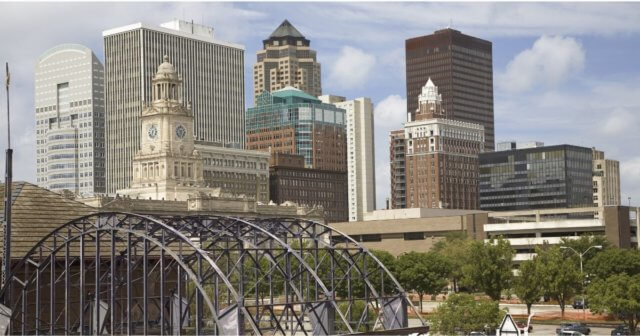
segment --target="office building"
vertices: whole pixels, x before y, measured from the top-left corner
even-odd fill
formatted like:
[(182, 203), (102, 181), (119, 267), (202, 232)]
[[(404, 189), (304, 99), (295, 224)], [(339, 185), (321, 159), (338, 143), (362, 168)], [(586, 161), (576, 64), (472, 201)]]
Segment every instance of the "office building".
[(375, 160), (373, 106), (370, 98), (362, 97), (347, 101), (344, 97), (327, 95), (318, 97), (322, 102), (333, 104), (345, 110), (347, 134), (347, 160), (348, 184), (349, 221), (356, 221), (361, 220), (364, 213), (375, 210), (376, 193), (375, 186)]
[(58, 192), (68, 190), (77, 195), (89, 195), (105, 192), (105, 142), (104, 123), (105, 119), (104, 98), (104, 67), (92, 51), (87, 47), (76, 44), (63, 44), (51, 48), (40, 56), (35, 68), (36, 178), (38, 185), (47, 189)]
[(177, 20), (158, 26), (139, 23), (104, 31), (106, 119), (107, 191), (111, 193), (118, 189), (128, 188), (132, 180), (131, 169), (133, 156), (140, 147), (140, 118), (145, 104), (151, 102), (152, 90), (151, 82), (158, 64), (163, 63), (163, 55), (168, 55), (184, 81), (182, 96), (185, 103), (190, 104), (194, 118), (194, 132), (191, 136), (203, 141), (230, 144), (242, 148), (244, 140), (244, 46), (214, 39), (213, 28)]
[(407, 112), (411, 121), (415, 120), (415, 113), (418, 107), (418, 102), (412, 98), (420, 94), (422, 87), (430, 77), (439, 88), (442, 95), (445, 118), (483, 125), (485, 133), (485, 150), (494, 150), (494, 142), (493, 78), (492, 73), (492, 42), (463, 34), (456, 30), (447, 28), (437, 31), (430, 35), (413, 38), (406, 40), (405, 44), (406, 66)]
[(224, 147), (200, 141), (195, 141), (195, 148), (201, 155), (203, 162), (203, 175), (205, 186), (212, 188), (219, 188), (225, 193), (241, 196), (243, 195), (251, 198), (263, 204), (269, 203), (269, 168), (268, 166), (270, 154), (266, 152)]
[[(392, 133), (391, 154), (392, 198), (399, 198), (391, 201), (395, 209), (404, 201), (406, 208), (417, 208), (478, 209), (478, 190), (477, 186), (478, 154), (484, 150), (484, 131), (482, 125), (441, 118), (447, 113), (443, 110), (442, 97), (438, 92), (438, 87), (429, 79), (418, 96), (419, 106), (414, 114), (416, 119), (404, 125), (404, 136), (398, 136), (397, 132)], [(404, 141), (404, 146), (399, 146), (396, 142)], [(399, 169), (399, 163), (405, 166), (403, 170)], [(400, 189), (403, 182), (405, 189)]]
[(388, 209), (399, 209), (406, 208), (406, 187), (405, 160), (406, 146), (404, 134), (404, 129), (391, 131), (389, 136), (390, 150), (390, 166), (391, 188), (391, 195), (388, 201), (389, 205)]
[(568, 145), (549, 146), (484, 153), (480, 154), (480, 209), (485, 210), (501, 211), (526, 210), (548, 208), (561, 208), (584, 207), (593, 205), (592, 170), (592, 150), (588, 148)]
[(321, 83), (321, 66), (316, 59), (316, 52), (310, 48), (310, 41), (303, 36), (289, 21), (284, 20), (269, 37), (263, 41), (263, 49), (257, 52), (257, 61), (253, 68), (254, 84), (254, 103), (257, 104), (259, 95), (264, 91), (273, 92), (289, 86), (299, 89), (313, 96), (318, 96), (322, 94)]
[(349, 217), (347, 201), (348, 196), (347, 189), (347, 173), (343, 171), (337, 171), (309, 168), (305, 168), (305, 159), (300, 155), (289, 154), (276, 152), (272, 154), (270, 165), (270, 186), (271, 200), (277, 204), (292, 202), (300, 206), (315, 207), (322, 207), (327, 222), (334, 222), (347, 221)]
[(619, 162), (615, 160), (605, 159), (605, 153), (594, 148), (592, 149), (593, 159), (593, 200), (594, 206), (616, 206), (621, 205), (620, 184)]
[(194, 138), (194, 120), (193, 113), (188, 105), (183, 100), (182, 78), (170, 62), (168, 56), (164, 56), (164, 62), (158, 66), (157, 71), (151, 82), (152, 90), (151, 102), (146, 104), (141, 116), (140, 147), (133, 159), (131, 171), (133, 178), (131, 187), (117, 190), (117, 194), (136, 198), (174, 201), (185, 201), (195, 194), (220, 195), (220, 188), (209, 188), (205, 186), (202, 157), (195, 147)]
[(347, 148), (345, 110), (330, 104), (322, 103), (319, 99), (291, 86), (271, 93), (264, 91), (260, 96), (256, 106), (248, 109), (246, 116), (246, 148), (252, 150), (258, 150), (301, 155), (304, 157), (304, 167), (323, 170), (347, 172)]
[(515, 149), (519, 149), (532, 148), (541, 147), (545, 146), (543, 142), (535, 141), (515, 142), (517, 141), (505, 141), (501, 142), (496, 143), (496, 151), (510, 150)]

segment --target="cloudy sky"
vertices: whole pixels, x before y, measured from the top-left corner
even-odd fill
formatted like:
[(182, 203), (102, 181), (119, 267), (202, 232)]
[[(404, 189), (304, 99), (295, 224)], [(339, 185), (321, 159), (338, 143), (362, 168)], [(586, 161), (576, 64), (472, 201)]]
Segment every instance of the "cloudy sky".
[[(598, 148), (605, 151), (607, 157), (621, 161), (622, 196), (625, 205), (629, 196), (635, 204), (640, 204), (640, 3), (363, 3), (167, 3), (4, 3), (0, 4), (0, 62), (9, 61), (12, 71), (12, 119), (15, 180), (35, 181), (35, 157), (33, 71), (38, 56), (52, 46), (63, 43), (79, 43), (90, 47), (103, 61), (102, 30), (138, 22), (158, 24), (178, 17), (213, 26), (217, 39), (243, 44), (246, 48), (245, 60), (247, 103), (253, 102), (251, 68), (262, 42), (286, 17), (310, 40), (322, 65), (323, 92), (351, 97), (369, 96), (375, 105), (377, 204), (381, 208), (389, 192), (388, 131), (400, 128), (405, 116), (404, 40), (408, 38), (427, 34), (450, 25), (461, 32), (493, 41), (496, 140), (538, 140), (550, 145), (565, 143)], [(0, 148), (6, 149), (6, 113), (4, 91), (1, 95)], [(0, 166), (4, 168), (4, 154)]]

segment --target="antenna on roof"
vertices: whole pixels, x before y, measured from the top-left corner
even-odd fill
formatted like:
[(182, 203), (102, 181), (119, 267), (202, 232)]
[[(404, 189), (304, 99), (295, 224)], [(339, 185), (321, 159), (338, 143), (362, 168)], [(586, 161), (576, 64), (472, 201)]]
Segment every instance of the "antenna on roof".
[(450, 17), (450, 21), (448, 27), (447, 25), (447, 29), (452, 28), (452, 20)]

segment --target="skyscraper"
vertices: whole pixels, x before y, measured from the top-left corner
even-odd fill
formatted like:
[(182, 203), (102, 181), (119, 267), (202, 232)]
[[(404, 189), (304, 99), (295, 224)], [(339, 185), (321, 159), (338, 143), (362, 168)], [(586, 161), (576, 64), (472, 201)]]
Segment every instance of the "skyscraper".
[(290, 86), (300, 89), (313, 96), (318, 96), (322, 94), (321, 83), (321, 66), (316, 60), (316, 52), (310, 48), (310, 41), (303, 36), (289, 21), (284, 20), (270, 36), (263, 41), (263, 49), (257, 52), (257, 61), (254, 67), (254, 104), (259, 96), (263, 91), (272, 92)]
[(345, 110), (346, 121), (347, 149), (348, 191), (349, 213), (349, 221), (362, 221), (364, 213), (374, 211), (376, 207), (375, 168), (373, 105), (370, 98), (363, 97), (349, 100), (339, 96), (326, 95), (318, 97), (321, 101), (332, 104)]
[(89, 195), (105, 192), (104, 92), (103, 84), (104, 67), (89, 48), (76, 44), (63, 44), (50, 49), (41, 55), (35, 69), (36, 168), (37, 183), (42, 187), (58, 192), (66, 189), (78, 195)]
[(107, 193), (129, 187), (132, 179), (131, 171), (133, 155), (140, 149), (140, 117), (145, 103), (151, 102), (152, 88), (151, 82), (158, 64), (162, 63), (164, 55), (168, 55), (176, 69), (182, 76), (184, 83), (181, 94), (186, 104), (190, 104), (194, 117), (194, 138), (201, 141), (222, 143), (242, 147), (244, 143), (244, 46), (214, 39), (213, 28), (178, 20), (164, 24), (159, 27), (140, 23), (104, 31), (106, 109), (107, 163)]
[(479, 173), (480, 209), (490, 211), (504, 211), (552, 208), (586, 207), (593, 206), (592, 150), (588, 148), (569, 145), (548, 146), (506, 150), (479, 154)]
[(261, 150), (281, 153), (302, 155), (304, 159), (304, 167), (324, 170), (346, 172), (347, 170), (345, 110), (330, 104), (323, 103), (319, 99), (292, 87), (288, 87), (271, 93), (265, 91), (259, 96), (257, 106), (247, 109), (246, 120), (246, 149)]
[(411, 121), (415, 120), (415, 113), (418, 107), (417, 97), (420, 93), (422, 87), (430, 77), (442, 93), (443, 105), (447, 119), (451, 119), (484, 125), (485, 134), (485, 150), (494, 150), (494, 141), (493, 81), (492, 72), (492, 43), (488, 41), (463, 34), (459, 31), (451, 29), (442, 29), (430, 35), (408, 39), (405, 44), (406, 60), (406, 66), (407, 112)]
[[(442, 118), (446, 113), (442, 107), (442, 98), (433, 82), (429, 78), (417, 99), (419, 106), (415, 114), (415, 121), (407, 122), (404, 126), (404, 134), (399, 137), (397, 131), (392, 132), (391, 156), (392, 198), (393, 207), (407, 207), (463, 209), (478, 209), (478, 154), (484, 150), (484, 131), (482, 125)], [(401, 147), (396, 143), (405, 142)]]

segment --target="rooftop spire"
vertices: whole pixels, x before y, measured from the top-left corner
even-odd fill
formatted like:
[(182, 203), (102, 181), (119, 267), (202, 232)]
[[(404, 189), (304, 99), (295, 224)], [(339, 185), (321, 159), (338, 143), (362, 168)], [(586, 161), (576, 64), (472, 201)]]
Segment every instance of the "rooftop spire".
[(304, 38), (304, 37), (289, 21), (285, 19), (273, 32), (270, 36), (270, 38), (277, 37), (293, 37)]

